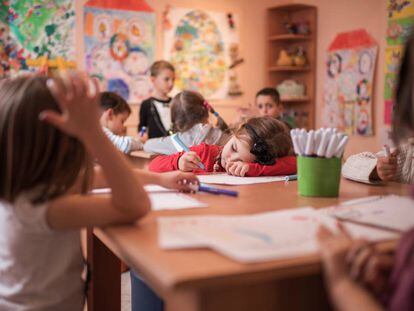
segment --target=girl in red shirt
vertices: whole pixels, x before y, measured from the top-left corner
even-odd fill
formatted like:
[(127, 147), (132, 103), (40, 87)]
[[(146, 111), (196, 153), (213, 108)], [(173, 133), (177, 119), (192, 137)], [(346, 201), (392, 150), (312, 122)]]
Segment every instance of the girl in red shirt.
[(241, 125), (235, 130), (233, 135), (224, 146), (220, 146), (203, 144), (191, 147), (189, 152), (182, 152), (167, 156), (159, 156), (152, 161), (149, 165), (149, 170), (157, 172), (163, 172), (175, 170), (190, 171), (197, 173), (214, 172), (226, 172), (231, 175), (240, 176), (264, 176), (287, 175), (296, 174), (296, 159), (292, 152), (292, 142), (287, 128), (282, 122), (270, 117), (256, 117), (250, 119)]

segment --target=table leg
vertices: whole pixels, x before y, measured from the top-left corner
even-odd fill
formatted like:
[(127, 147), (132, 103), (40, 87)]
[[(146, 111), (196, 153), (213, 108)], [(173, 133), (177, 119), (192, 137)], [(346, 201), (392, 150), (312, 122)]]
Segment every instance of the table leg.
[(121, 269), (120, 260), (96, 237), (93, 233), (93, 229), (88, 229), (87, 234), (87, 259), (90, 270), (90, 280), (87, 300), (88, 306), (88, 311), (108, 310), (119, 311), (121, 308)]

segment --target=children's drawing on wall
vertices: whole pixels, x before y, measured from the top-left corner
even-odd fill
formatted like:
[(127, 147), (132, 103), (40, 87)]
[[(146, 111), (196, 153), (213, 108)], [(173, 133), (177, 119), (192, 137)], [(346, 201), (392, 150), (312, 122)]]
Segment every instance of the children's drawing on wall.
[(325, 126), (338, 128), (342, 131), (346, 131), (349, 134), (355, 134), (365, 136), (373, 135), (372, 120), (372, 104), (373, 80), (377, 51), (377, 44), (369, 34), (364, 30), (357, 30), (349, 32), (338, 34), (328, 48), (328, 56), (326, 64), (326, 77), (324, 87), (324, 94), (323, 98), (324, 102), (323, 121)]
[(187, 89), (199, 91), (205, 97), (209, 99), (220, 99), (232, 95), (239, 95), (241, 92), (235, 68), (242, 63), (239, 53), (239, 44), (238, 21), (237, 16), (231, 13), (203, 11), (196, 9), (169, 8), (167, 16), (163, 16), (164, 20), (168, 20), (172, 27), (165, 29), (164, 36), (164, 57), (173, 64), (176, 70), (176, 91)]
[(31, 71), (36, 71), (43, 67), (47, 68), (51, 66), (54, 67), (66, 68), (75, 66), (75, 41), (74, 43), (75, 19), (74, 2), (70, 0), (40, 1), (31, 0), (22, 0), (18, 1), (0, 1), (0, 76), (13, 76)]
[(414, 23), (414, 0), (406, 1), (388, 0), (387, 6), (388, 12), (387, 30), (386, 35), (385, 64), (384, 69), (385, 73), (384, 94), (384, 120), (385, 124), (390, 125), (392, 120), (392, 115), (394, 100), (394, 96), (397, 76), (402, 57), (403, 50), (403, 46), (413, 27)]
[(98, 78), (101, 83), (101, 89), (116, 92), (130, 103), (139, 103), (144, 99), (150, 96), (151, 90), (151, 84), (149, 76), (149, 67), (154, 60), (155, 48), (155, 15), (150, 7), (144, 1), (125, 1), (121, 2), (115, 1), (93, 0), (86, 3), (84, 11), (85, 37), (84, 35), (85, 46), (86, 68), (89, 74)]

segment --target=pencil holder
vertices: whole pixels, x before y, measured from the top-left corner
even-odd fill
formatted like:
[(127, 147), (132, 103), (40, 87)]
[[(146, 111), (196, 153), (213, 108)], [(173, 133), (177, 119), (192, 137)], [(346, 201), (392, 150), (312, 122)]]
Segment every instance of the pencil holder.
[(341, 165), (341, 159), (336, 157), (330, 158), (307, 157), (299, 156), (297, 157), (298, 171), (298, 193), (303, 196), (326, 197), (337, 197), (339, 192)]

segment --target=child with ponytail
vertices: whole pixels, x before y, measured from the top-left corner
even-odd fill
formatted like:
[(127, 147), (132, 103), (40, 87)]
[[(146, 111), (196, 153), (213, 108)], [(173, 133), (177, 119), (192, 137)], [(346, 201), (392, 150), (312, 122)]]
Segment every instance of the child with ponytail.
[[(226, 131), (228, 128), (225, 122), (204, 98), (201, 94), (191, 91), (183, 91), (174, 97), (171, 104), (171, 119), (173, 131), (186, 146), (190, 147), (204, 143), (214, 145), (224, 145), (229, 137)], [(144, 144), (144, 151), (151, 153), (170, 155), (178, 152), (170, 135), (166, 137), (150, 139)], [(213, 127), (209, 122), (209, 114), (214, 115), (217, 119), (219, 127)]]

